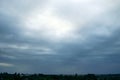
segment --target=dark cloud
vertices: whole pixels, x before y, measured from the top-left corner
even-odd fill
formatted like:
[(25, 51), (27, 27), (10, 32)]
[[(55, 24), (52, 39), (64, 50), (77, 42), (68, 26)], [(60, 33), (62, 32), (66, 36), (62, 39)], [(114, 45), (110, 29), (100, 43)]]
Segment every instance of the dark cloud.
[[(119, 36), (120, 32), (119, 15), (120, 11), (119, 10), (119, 6), (118, 2), (103, 1), (103, 0), (97, 2), (93, 0), (90, 0), (90, 2), (78, 2), (71, 0), (66, 2), (62, 1), (54, 1), (56, 0), (51, 1), (27, 0), (26, 1), (22, 0), (18, 2), (15, 0), (10, 1), (6, 0), (1, 0), (0, 3), (0, 70), (3, 72), (12, 72), (35, 73), (46, 73), (59, 74), (64, 73), (62, 74), (85, 73), (119, 73), (120, 61), (119, 56), (120, 58), (120, 40)], [(97, 5), (93, 5), (94, 2)], [(92, 10), (94, 12), (88, 12)], [(81, 4), (81, 6), (78, 5)], [(80, 7), (80, 9), (77, 8)]]

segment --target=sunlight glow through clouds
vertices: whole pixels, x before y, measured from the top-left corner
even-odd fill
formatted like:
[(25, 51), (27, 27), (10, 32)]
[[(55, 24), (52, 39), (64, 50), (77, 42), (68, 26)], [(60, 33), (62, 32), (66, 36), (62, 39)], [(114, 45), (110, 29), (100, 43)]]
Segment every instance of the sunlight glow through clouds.
[(62, 19), (58, 16), (49, 10), (46, 10), (42, 13), (41, 13), (37, 11), (34, 12), (33, 15), (29, 15), (25, 20), (26, 20), (25, 24), (26, 26), (26, 28), (28, 31), (32, 31), (30, 33), (34, 34), (34, 32), (36, 36), (36, 33), (40, 34), (44, 34), (43, 35), (48, 37), (52, 37), (56, 39), (66, 38), (64, 37), (68, 36), (69, 36), (69, 35), (72, 31), (74, 26), (73, 26), (72, 22), (70, 22), (64, 19)]
[[(77, 35), (75, 32), (79, 27), (79, 29), (86, 28), (85, 25), (87, 25), (93, 18), (93, 20), (100, 15), (108, 10), (108, 9), (110, 5), (109, 4), (108, 6), (105, 1), (86, 0), (67, 0), (67, 4), (66, 2), (65, 4), (63, 0), (59, 1), (52, 0), (47, 3), (47, 6), (43, 7), (44, 8), (39, 8), (38, 6), (34, 9), (27, 15), (24, 17), (23, 18), (23, 25), (25, 26), (24, 31), (25, 29), (24, 35), (31, 37), (38, 38), (40, 37), (38, 36), (42, 36), (47, 39), (54, 41), (58, 41), (64, 40), (77, 39), (78, 36)], [(59, 5), (67, 5), (71, 7), (71, 12), (73, 9), (75, 10), (77, 14), (72, 16), (75, 17), (76, 15), (80, 16), (75, 19), (75, 22), (73, 22), (70, 20), (66, 18), (62, 17), (56, 12), (58, 8)], [(83, 33), (80, 35), (79, 33), (79, 38), (83, 39), (82, 38)], [(57, 3), (58, 5), (58, 6), (56, 5)], [(67, 13), (70, 14), (72, 13)], [(104, 5), (106, 4), (106, 6)], [(69, 15), (68, 17), (70, 17)], [(84, 35), (85, 37), (85, 34)], [(74, 36), (75, 35), (77, 36)]]

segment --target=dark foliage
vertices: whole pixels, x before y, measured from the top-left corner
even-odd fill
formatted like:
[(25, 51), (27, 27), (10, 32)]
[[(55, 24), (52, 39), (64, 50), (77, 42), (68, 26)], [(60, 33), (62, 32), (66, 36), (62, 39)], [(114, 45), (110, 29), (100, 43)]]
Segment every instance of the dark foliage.
[(78, 74), (72, 75), (51, 75), (37, 74), (21, 74), (19, 73), (9, 74), (5, 72), (6, 73), (0, 73), (0, 80), (120, 80), (120, 74), (116, 74), (106, 75), (96, 75), (92, 74), (82, 75), (76, 75)]

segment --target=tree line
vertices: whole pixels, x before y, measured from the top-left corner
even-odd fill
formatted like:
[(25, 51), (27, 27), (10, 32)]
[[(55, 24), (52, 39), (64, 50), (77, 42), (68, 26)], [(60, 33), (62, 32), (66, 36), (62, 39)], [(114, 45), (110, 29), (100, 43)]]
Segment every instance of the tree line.
[(12, 74), (5, 72), (4, 73), (0, 73), (0, 80), (120, 80), (120, 74), (115, 74), (101, 75), (90, 74), (82, 75), (74, 74), (76, 75), (54, 75), (40, 74), (30, 74), (16, 73)]

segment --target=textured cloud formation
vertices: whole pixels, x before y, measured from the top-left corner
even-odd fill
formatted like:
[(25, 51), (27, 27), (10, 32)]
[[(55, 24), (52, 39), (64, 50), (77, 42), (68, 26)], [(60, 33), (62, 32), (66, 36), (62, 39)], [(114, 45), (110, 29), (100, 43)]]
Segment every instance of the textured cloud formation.
[(110, 0), (105, 0), (107, 1), (101, 0), (98, 1), (94, 0), (20, 0), (22, 1), (14, 0), (1, 0), (0, 3), (0, 71), (5, 72), (12, 72), (35, 73), (46, 73), (59, 74), (88, 73), (119, 73), (120, 71), (119, 66), (120, 58), (119, 60), (120, 54), (120, 40), (119, 36), (120, 32), (120, 12), (119, 8), (120, 2), (119, 0), (114, 1)]

